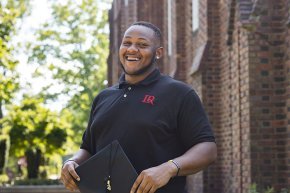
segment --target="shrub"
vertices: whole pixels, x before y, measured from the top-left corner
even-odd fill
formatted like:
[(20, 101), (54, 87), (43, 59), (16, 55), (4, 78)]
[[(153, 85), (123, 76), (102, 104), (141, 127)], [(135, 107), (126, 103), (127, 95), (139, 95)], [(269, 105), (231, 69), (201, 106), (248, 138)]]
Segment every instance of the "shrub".
[(9, 179), (7, 175), (6, 174), (2, 174), (1, 176), (0, 174), (0, 185), (3, 186), (3, 185), (8, 183)]
[[(265, 190), (264, 190), (261, 192), (258, 191), (257, 188), (257, 184), (253, 183), (250, 187), (249, 193), (270, 193), (274, 193), (275, 191), (273, 187), (269, 187)], [(290, 193), (289, 189), (285, 188), (284, 188), (278, 193)]]

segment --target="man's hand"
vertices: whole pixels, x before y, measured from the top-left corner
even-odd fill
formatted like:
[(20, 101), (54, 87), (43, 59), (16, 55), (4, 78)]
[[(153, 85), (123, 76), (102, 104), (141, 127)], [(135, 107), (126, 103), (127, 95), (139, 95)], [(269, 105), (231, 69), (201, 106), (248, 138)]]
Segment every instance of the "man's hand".
[(63, 166), (62, 170), (61, 171), (61, 178), (60, 178), (64, 185), (68, 190), (73, 191), (77, 190), (78, 188), (74, 180), (80, 181), (80, 179), (75, 170), (75, 168), (79, 165), (74, 161), (67, 161)]
[(140, 173), (132, 187), (130, 193), (153, 193), (159, 188), (167, 184), (171, 177), (175, 176), (177, 171), (176, 167), (173, 163), (167, 162), (155, 167), (153, 167), (145, 170)]

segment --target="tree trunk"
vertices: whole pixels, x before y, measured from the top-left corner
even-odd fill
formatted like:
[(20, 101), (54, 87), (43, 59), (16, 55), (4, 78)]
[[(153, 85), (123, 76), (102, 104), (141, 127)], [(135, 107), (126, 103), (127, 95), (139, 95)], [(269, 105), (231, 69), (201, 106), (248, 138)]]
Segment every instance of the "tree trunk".
[[(4, 172), (5, 165), (6, 161), (7, 145), (7, 139), (1, 137), (2, 131), (2, 124), (0, 124), (0, 174), (3, 174)], [(4, 118), (3, 117), (2, 105), (2, 101), (0, 98), (0, 119)]]
[(39, 149), (33, 150), (29, 149), (31, 150), (27, 150), (26, 153), (27, 165), (28, 177), (29, 179), (38, 178), (39, 173), (39, 169), (41, 158), (41, 151)]
[(0, 174), (3, 174), (4, 173), (4, 169), (6, 160), (5, 161), (6, 157), (6, 147), (7, 149), (6, 144), (6, 139), (0, 139)]
[[(4, 118), (3, 117), (2, 103), (2, 100), (0, 98), (0, 119)], [(2, 126), (0, 125), (1, 130), (2, 130)]]

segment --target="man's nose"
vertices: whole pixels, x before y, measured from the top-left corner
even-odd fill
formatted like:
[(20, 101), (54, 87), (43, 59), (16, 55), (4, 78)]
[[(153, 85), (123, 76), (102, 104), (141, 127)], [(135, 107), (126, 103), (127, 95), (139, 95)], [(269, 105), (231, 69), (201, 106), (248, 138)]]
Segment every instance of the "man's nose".
[(134, 44), (132, 44), (128, 47), (127, 51), (130, 52), (138, 52), (139, 51), (138, 47)]

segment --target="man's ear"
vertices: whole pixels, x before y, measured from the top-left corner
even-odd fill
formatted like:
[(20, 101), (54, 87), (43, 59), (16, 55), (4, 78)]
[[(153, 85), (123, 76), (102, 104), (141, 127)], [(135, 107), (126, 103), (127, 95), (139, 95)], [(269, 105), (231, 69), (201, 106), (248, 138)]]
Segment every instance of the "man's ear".
[(163, 47), (160, 47), (156, 49), (156, 59), (159, 59), (163, 57)]

